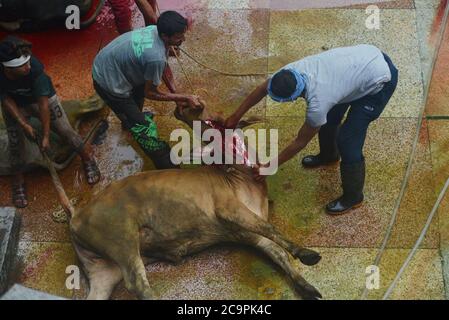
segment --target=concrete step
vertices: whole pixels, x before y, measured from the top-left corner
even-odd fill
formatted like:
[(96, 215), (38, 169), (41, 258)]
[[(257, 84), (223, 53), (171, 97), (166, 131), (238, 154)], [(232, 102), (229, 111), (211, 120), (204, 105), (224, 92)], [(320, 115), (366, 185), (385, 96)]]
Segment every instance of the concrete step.
[(11, 279), (9, 278), (16, 254), (20, 224), (20, 220), (19, 216), (16, 212), (15, 208), (7, 207), (2, 207), (0, 210), (0, 295), (6, 290)]

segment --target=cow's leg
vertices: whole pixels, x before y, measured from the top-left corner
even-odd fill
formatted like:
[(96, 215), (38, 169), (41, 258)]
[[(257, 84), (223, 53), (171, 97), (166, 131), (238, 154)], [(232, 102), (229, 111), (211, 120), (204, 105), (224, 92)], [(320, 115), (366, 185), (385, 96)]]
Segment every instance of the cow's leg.
[(149, 284), (146, 274), (145, 267), (142, 259), (139, 254), (133, 254), (131, 255), (127, 255), (124, 260), (120, 260), (118, 263), (120, 264), (123, 274), (126, 288), (131, 292), (135, 293), (139, 299), (150, 300), (154, 299), (155, 295)]
[(297, 269), (293, 264), (288, 253), (282, 248), (277, 244), (271, 240), (262, 236), (252, 234), (248, 236), (250, 237), (245, 237), (245, 241), (250, 245), (255, 247), (261, 250), (265, 253), (278, 265), (284, 270), (293, 282), (296, 290), (304, 299), (313, 299), (322, 298), (322, 297), (318, 290), (311, 285), (302, 277)]
[(120, 268), (111, 262), (105, 260), (96, 263), (90, 270), (89, 279), (89, 287), (90, 285), (89, 295), (87, 296), (87, 300), (107, 300), (111, 295), (115, 287), (123, 278)]
[(301, 262), (306, 265), (314, 265), (320, 261), (321, 257), (317, 252), (304, 248), (298, 246), (291, 241), (286, 239), (278, 232), (275, 229), (272, 225), (255, 214), (243, 205), (231, 205), (232, 201), (227, 203), (227, 207), (221, 207), (221, 209), (217, 210), (217, 216), (227, 222), (240, 227), (246, 230), (263, 236), (273, 241), (289, 252), (293, 256), (300, 259)]
[(80, 247), (76, 244), (74, 244), (75, 249), (82, 266), (83, 270), (89, 281), (89, 293), (86, 300), (105, 300), (109, 298), (114, 288), (123, 278), (120, 268), (113, 262), (102, 258), (91, 252)]

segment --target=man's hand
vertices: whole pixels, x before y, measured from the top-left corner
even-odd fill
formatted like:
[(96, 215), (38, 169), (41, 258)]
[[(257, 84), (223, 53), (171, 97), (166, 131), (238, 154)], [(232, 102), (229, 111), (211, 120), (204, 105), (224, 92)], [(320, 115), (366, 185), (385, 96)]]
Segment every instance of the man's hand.
[(265, 180), (266, 176), (260, 174), (260, 169), (263, 168), (267, 168), (271, 165), (268, 163), (264, 164), (257, 164), (253, 166), (253, 171), (254, 179), (258, 182), (262, 182)]
[(26, 123), (22, 125), (22, 127), (25, 133), (28, 137), (34, 141), (36, 141), (36, 135), (34, 130), (32, 126), (27, 123)]
[(48, 136), (44, 136), (41, 143), (41, 148), (43, 152), (48, 152), (50, 149), (50, 140)]
[(181, 110), (181, 113), (183, 109), (189, 107), (188, 103), (186, 102), (181, 101), (178, 101), (177, 100), (176, 105), (180, 112)]
[(202, 108), (202, 104), (199, 97), (195, 95), (189, 95), (191, 96), (187, 96), (187, 103), (189, 106), (190, 107), (195, 109), (198, 108)]

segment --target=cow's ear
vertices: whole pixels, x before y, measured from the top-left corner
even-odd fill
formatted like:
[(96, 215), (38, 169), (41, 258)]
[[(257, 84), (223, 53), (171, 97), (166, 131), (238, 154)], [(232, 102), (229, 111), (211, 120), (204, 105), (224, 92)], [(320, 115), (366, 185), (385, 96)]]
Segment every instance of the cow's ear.
[(240, 129), (256, 124), (263, 122), (263, 117), (253, 116), (245, 119), (243, 119), (238, 123), (236, 128), (239, 129)]

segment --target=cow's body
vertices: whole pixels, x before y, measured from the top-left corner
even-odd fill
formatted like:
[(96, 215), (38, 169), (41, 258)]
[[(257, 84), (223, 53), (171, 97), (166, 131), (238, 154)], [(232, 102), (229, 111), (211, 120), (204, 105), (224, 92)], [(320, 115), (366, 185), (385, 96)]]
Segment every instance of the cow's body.
[[(116, 284), (123, 279), (128, 290), (136, 294), (139, 298), (150, 299), (155, 296), (147, 279), (143, 260), (151, 261), (162, 259), (176, 262), (186, 256), (220, 243), (233, 243), (249, 245), (265, 253), (284, 270), (293, 282), (296, 290), (305, 298), (315, 299), (321, 297), (320, 293), (303, 279), (292, 262), (292, 258), (299, 258), (304, 264), (311, 265), (317, 264), (321, 257), (316, 252), (299, 247), (279, 234), (268, 221), (268, 203), (266, 182), (259, 183), (254, 179), (251, 168), (243, 165), (224, 165), (220, 166), (202, 166), (191, 169), (177, 169), (143, 172), (112, 183), (92, 200), (88, 205), (74, 212), (70, 224), (74, 246), (90, 284), (89, 299), (105, 299), (109, 298)], [(174, 112), (176, 117), (191, 126), (194, 120), (219, 119), (218, 115), (209, 113), (205, 108), (201, 110), (186, 109)], [(209, 127), (203, 121), (202, 131)], [(252, 122), (241, 122), (247, 125)]]
[(226, 167), (201, 167), (194, 169), (177, 169), (145, 172), (137, 174), (111, 184), (85, 207), (76, 212), (70, 223), (74, 245), (90, 284), (90, 291), (88, 299), (107, 299), (118, 282), (124, 277), (126, 287), (140, 298), (147, 299), (154, 298), (154, 294), (146, 277), (143, 261), (148, 258), (152, 261), (160, 259), (176, 262), (186, 256), (200, 251), (218, 243), (232, 243), (249, 245), (265, 253), (284, 270), (293, 282), (296, 290), (305, 298), (315, 299), (321, 296), (318, 291), (304, 280), (292, 262), (292, 256), (298, 258), (307, 265), (312, 265), (318, 262), (321, 257), (315, 252), (299, 247), (282, 237), (268, 222), (268, 202), (266, 194), (266, 184), (256, 182), (253, 178), (250, 169), (242, 166), (230, 166)]
[[(268, 218), (268, 203), (264, 187), (255, 183), (248, 183), (246, 179), (247, 173), (231, 169), (227, 173), (224, 168), (208, 167), (202, 167), (193, 169), (180, 169), (144, 172), (113, 183), (86, 207), (80, 210), (71, 221), (72, 230), (79, 241), (93, 247), (99, 252), (107, 253), (112, 243), (92, 240), (92, 235), (101, 233), (126, 235), (131, 242), (139, 240), (141, 253), (148, 258), (162, 258), (176, 262), (186, 255), (197, 252), (217, 243), (228, 241), (233, 242), (240, 241), (242, 236), (241, 232), (232, 232), (232, 228), (221, 220), (217, 213), (231, 207), (229, 202), (243, 204), (265, 222)], [(119, 236), (116, 240), (121, 244), (123, 240)], [(106, 225), (110, 225), (113, 229), (105, 230)], [(117, 227), (124, 229), (118, 231)], [(133, 220), (138, 217), (138, 221)]]

